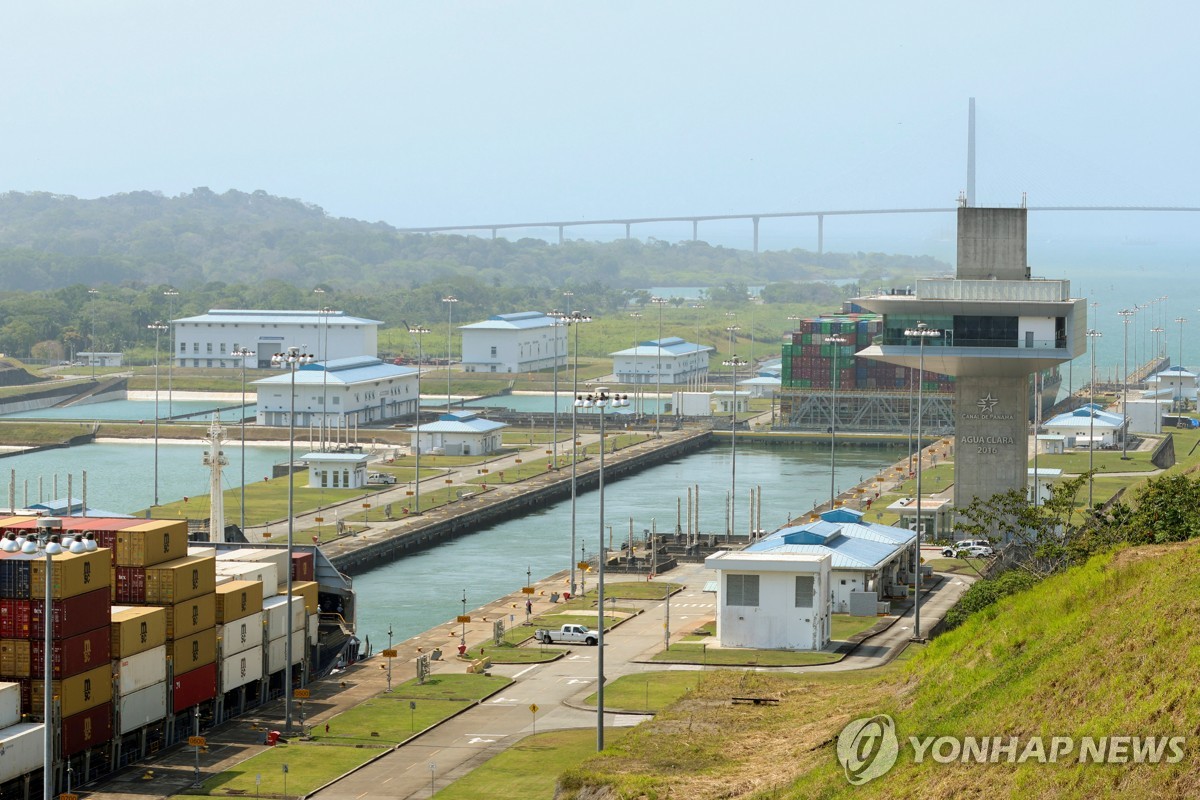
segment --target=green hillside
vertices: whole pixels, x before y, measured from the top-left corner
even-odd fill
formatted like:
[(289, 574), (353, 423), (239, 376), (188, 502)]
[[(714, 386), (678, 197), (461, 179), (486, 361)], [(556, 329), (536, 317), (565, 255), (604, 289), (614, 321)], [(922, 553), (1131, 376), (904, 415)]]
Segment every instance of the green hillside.
[[(714, 673), (674, 709), (635, 729), (617, 745), (563, 777), (564, 797), (645, 798), (926, 798), (1098, 798), (1103, 797), (1186, 798), (1200, 794), (1200, 541), (1180, 544), (1136, 547), (1098, 557), (976, 614), (966, 624), (938, 638), (906, 664), (886, 668), (873, 675), (810, 676)], [(935, 763), (928, 755), (917, 765), (907, 737), (1018, 737), (1020, 752), (1033, 737), (1072, 737), (1073, 749), (1056, 763), (1006, 763)], [(862, 786), (850, 786), (836, 757), (837, 735), (849, 721), (877, 714), (891, 715), (902, 746), (892, 770)], [(1179, 763), (1079, 764), (1083, 737), (1184, 736)], [(780, 697), (777, 707), (731, 706), (728, 698), (749, 693)]]

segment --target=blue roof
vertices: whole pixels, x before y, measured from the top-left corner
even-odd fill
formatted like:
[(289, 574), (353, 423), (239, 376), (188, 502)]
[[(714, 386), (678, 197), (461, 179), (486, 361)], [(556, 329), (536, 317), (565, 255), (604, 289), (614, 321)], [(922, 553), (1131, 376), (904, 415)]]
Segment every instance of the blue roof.
[(805, 555), (830, 555), (832, 569), (876, 569), (893, 558), (896, 553), (915, 540), (915, 531), (877, 524), (862, 522), (862, 512), (842, 508), (821, 513), (821, 519), (804, 525), (787, 527), (779, 530), (745, 548), (745, 552)]
[[(82, 499), (73, 497), (69, 498), (64, 497), (31, 504), (28, 508), (32, 510), (42, 510), (54, 516), (84, 516), (84, 507)], [(85, 516), (101, 518), (119, 518), (124, 519), (133, 518), (132, 515), (88, 507)]]
[[(296, 384), (302, 386), (319, 386), (323, 385), (348, 386), (360, 383), (414, 376), (419, 372), (416, 368), (389, 364), (374, 356), (357, 356), (303, 365), (296, 370), (295, 379)], [(254, 381), (254, 385), (264, 384), (273, 385), (289, 383), (293, 379), (289, 371), (281, 374)]]
[(1094, 406), (1089, 404), (1075, 410), (1058, 415), (1042, 424), (1045, 428), (1061, 428), (1082, 429), (1096, 426), (1118, 428), (1123, 426), (1125, 420), (1121, 415), (1101, 410)]
[(638, 357), (643, 356), (656, 357), (660, 355), (667, 356), (679, 356), (714, 351), (713, 347), (690, 342), (678, 337), (667, 337), (660, 340), (650, 340), (639, 342), (635, 347), (610, 353), (610, 356), (631, 356)]
[(460, 326), (460, 330), (509, 330), (530, 329), (546, 327), (554, 327), (558, 325), (558, 320), (542, 312), (534, 311), (495, 315), (484, 321)]
[[(508, 426), (507, 424), (477, 417), (476, 412), (464, 410), (462, 411), (452, 411), (441, 415), (436, 422), (420, 425), (420, 433), (488, 433)], [(407, 429), (408, 433), (419, 430), (415, 426)]]
[(318, 310), (259, 310), (237, 309), (212, 309), (204, 314), (172, 320), (177, 323), (273, 324), (284, 324), (351, 325), (355, 326), (382, 325), (382, 321), (350, 316), (343, 311), (322, 312)]

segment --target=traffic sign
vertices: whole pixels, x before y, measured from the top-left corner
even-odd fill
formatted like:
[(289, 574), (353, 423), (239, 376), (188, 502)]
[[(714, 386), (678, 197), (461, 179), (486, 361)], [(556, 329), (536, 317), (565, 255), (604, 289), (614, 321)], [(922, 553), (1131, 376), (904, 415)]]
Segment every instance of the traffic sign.
[(582, 561), (577, 563), (577, 567), (582, 570), (586, 571), (590, 569), (590, 565), (587, 561)]
[(528, 707), (532, 713), (536, 714), (540, 707), (536, 704), (532, 704)]
[(311, 695), (310, 689), (295, 689), (293, 693), (294, 699), (309, 699)]
[(206, 746), (206, 737), (200, 736), (189, 736), (187, 742), (189, 746), (201, 747)]
[(535, 588), (526, 586), (528, 587), (522, 587), (522, 594), (535, 594)]
[(398, 658), (397, 650), (393, 649), (385, 649), (381, 651), (381, 656), (387, 658)]
[(471, 622), (471, 617), (466, 615), (461, 615), (456, 618), (456, 622), (461, 623), (467, 623)]

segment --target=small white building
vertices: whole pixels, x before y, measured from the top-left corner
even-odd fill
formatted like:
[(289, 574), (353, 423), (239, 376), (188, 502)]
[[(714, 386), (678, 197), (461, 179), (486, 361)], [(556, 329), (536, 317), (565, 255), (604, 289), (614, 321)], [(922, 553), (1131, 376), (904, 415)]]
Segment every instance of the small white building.
[[(415, 414), (417, 407), (417, 369), (385, 363), (375, 356), (360, 356), (331, 361), (327, 363), (317, 362), (300, 366), (295, 370), (295, 427), (324, 426), (327, 430), (347, 428)], [(291, 388), (293, 377), (289, 370), (280, 374), (252, 382), (257, 391), (257, 425), (288, 426), (292, 405)]]
[(1140, 399), (1130, 399), (1126, 405), (1129, 419), (1129, 429), (1131, 433), (1150, 434), (1159, 434), (1163, 432), (1163, 415), (1171, 412), (1172, 400), (1169, 391), (1156, 395), (1148, 393)]
[(302, 461), (308, 464), (309, 472), (308, 488), (360, 488), (366, 485), (367, 464), (369, 455), (361, 453), (334, 453), (310, 452), (301, 457)]
[(245, 360), (245, 367), (271, 369), (271, 356), (294, 346), (324, 362), (354, 357), (377, 355), (377, 331), (380, 321), (350, 316), (342, 311), (213, 309), (205, 314), (172, 320), (175, 351), (172, 355), (176, 367), (241, 368), (243, 359), (231, 355), (235, 350), (248, 349), (256, 354)]
[(508, 424), (480, 418), (473, 411), (455, 411), (443, 414), (434, 422), (407, 429), (414, 441), (411, 446), (418, 447), (422, 453), (454, 455), (486, 455), (497, 452), (502, 446), (502, 431)]
[(715, 348), (685, 341), (677, 336), (640, 342), (635, 347), (611, 353), (615, 378), (618, 382), (630, 384), (680, 384), (702, 381), (708, 374), (709, 354)]
[(1106, 411), (1096, 404), (1087, 404), (1077, 409), (1058, 415), (1043, 424), (1044, 429), (1051, 434), (1059, 434), (1067, 437), (1068, 447), (1082, 449), (1106, 449), (1114, 447), (1119, 443), (1126, 424), (1125, 418), (1121, 415)]
[[(922, 537), (928, 540), (940, 538), (946, 532), (953, 529), (954, 502), (948, 498), (928, 496), (923, 494), (921, 504), (921, 527)], [(897, 514), (897, 527), (910, 531), (916, 532), (917, 503), (915, 497), (904, 497), (887, 506), (887, 511)]]
[(752, 394), (748, 391), (717, 390), (710, 393), (711, 401), (711, 407), (714, 413), (721, 414), (731, 414), (736, 403), (736, 413), (743, 413), (749, 411), (749, 404)]
[(706, 558), (704, 566), (717, 572), (716, 635), (722, 647), (792, 650), (819, 650), (828, 645), (831, 637), (830, 583), (831, 559), (828, 554), (765, 552), (720, 551)]
[(678, 416), (692, 416), (703, 417), (712, 416), (713, 408), (711, 393), (707, 392), (673, 392), (671, 402), (672, 413)]
[(1036, 437), (1036, 446), (1041, 454), (1060, 455), (1066, 453), (1067, 441), (1067, 437), (1061, 434), (1038, 434)]
[(462, 363), (464, 371), (503, 373), (529, 372), (566, 366), (567, 362), (567, 327), (553, 317), (541, 312), (521, 312), (496, 315), (487, 320), (458, 327), (462, 334)]
[(1040, 505), (1044, 504), (1051, 499), (1053, 487), (1062, 476), (1062, 470), (1057, 468), (1040, 467), (1036, 471), (1031, 466), (1028, 470), (1028, 481), (1026, 495), (1029, 502), (1034, 503), (1036, 495), (1036, 504)]
[(760, 375), (749, 379), (739, 381), (737, 385), (750, 392), (752, 397), (759, 398), (772, 398), (780, 388), (782, 382), (779, 377), (773, 377)]
[(76, 357), (84, 362), (86, 366), (105, 367), (119, 367), (123, 365), (123, 353), (117, 352), (85, 352), (76, 352)]
[(1146, 382), (1150, 391), (1168, 391), (1171, 398), (1180, 398), (1195, 401), (1197, 397), (1197, 374), (1189, 371), (1180, 366), (1174, 366), (1163, 370), (1147, 378)]

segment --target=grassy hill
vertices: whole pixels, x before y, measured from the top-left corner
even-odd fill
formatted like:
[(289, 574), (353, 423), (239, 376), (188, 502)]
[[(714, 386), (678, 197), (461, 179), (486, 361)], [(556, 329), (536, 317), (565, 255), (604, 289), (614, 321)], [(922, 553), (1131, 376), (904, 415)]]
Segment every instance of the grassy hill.
[[(1177, 798), (1200, 797), (1200, 541), (1131, 548), (1093, 560), (987, 609), (905, 661), (867, 675), (788, 675), (712, 673), (683, 702), (634, 730), (614, 747), (563, 776), (561, 798), (819, 798), (1104, 797)], [(1017, 736), (1022, 743), (1038, 735), (1048, 737), (1186, 736), (1182, 761), (1175, 764), (1078, 764), (1076, 751), (1057, 763), (992, 764), (915, 762), (908, 736)], [(874, 714), (891, 714), (902, 746), (893, 770), (863, 786), (850, 786), (835, 756), (836, 736), (849, 721)], [(776, 695), (779, 706), (731, 706), (729, 698), (747, 694)]]

